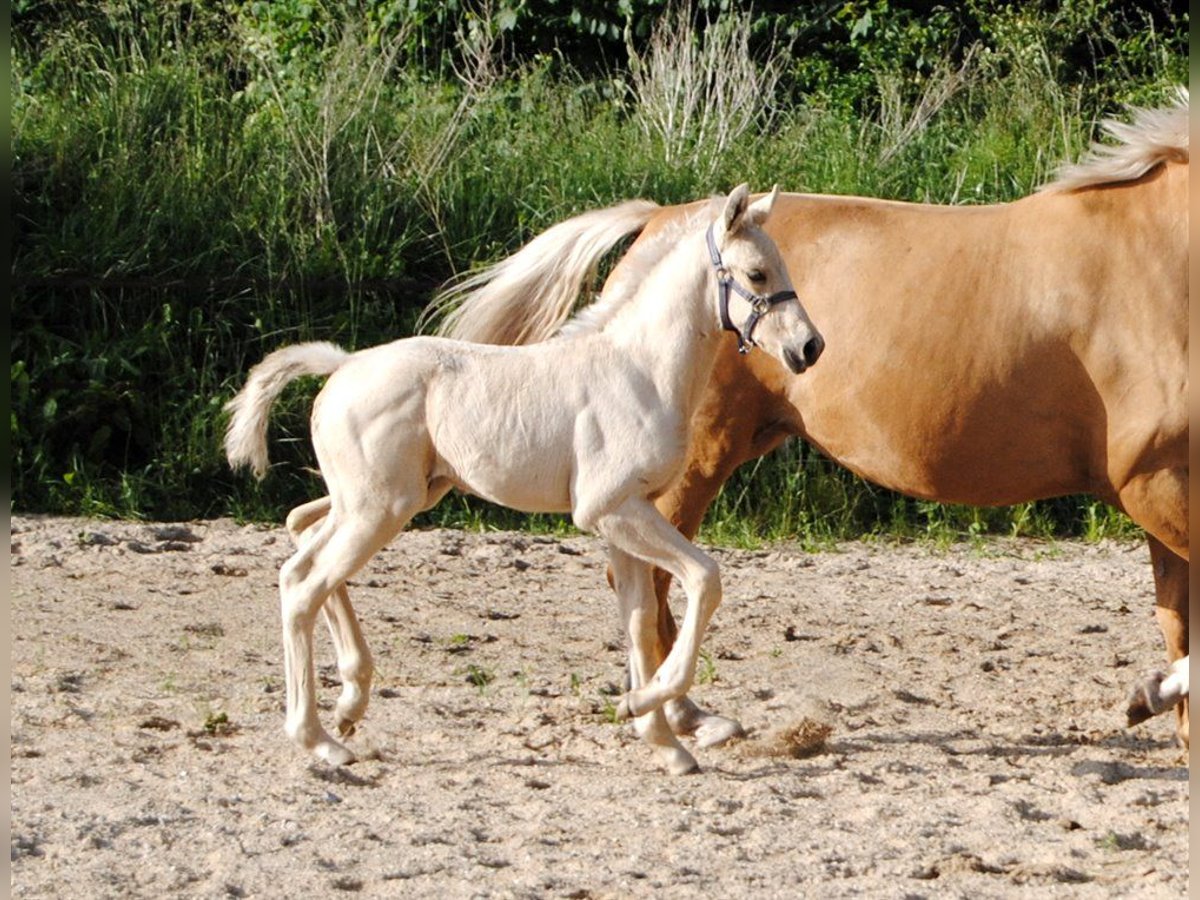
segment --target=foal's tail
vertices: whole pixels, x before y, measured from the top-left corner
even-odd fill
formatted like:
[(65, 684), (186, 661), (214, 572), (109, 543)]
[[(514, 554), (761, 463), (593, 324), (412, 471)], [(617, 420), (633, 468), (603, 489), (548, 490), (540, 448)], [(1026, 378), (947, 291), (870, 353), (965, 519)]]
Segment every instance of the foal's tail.
[(584, 284), (593, 281), (600, 259), (625, 237), (641, 230), (660, 207), (649, 200), (633, 200), (605, 209), (588, 212), (558, 224), (539, 235), (512, 256), (471, 275), (439, 294), (422, 316), (422, 324), (435, 316), (446, 313), (436, 332), (449, 337), (481, 343), (517, 345), (540, 342), (552, 336), (571, 314)]
[(224, 408), (232, 414), (223, 443), (231, 468), (250, 466), (256, 478), (262, 479), (267, 472), (268, 458), (266, 436), (269, 409), (287, 384), (303, 375), (328, 375), (340, 367), (350, 355), (347, 351), (327, 342), (312, 342), (285, 347), (270, 354), (251, 370), (245, 386)]

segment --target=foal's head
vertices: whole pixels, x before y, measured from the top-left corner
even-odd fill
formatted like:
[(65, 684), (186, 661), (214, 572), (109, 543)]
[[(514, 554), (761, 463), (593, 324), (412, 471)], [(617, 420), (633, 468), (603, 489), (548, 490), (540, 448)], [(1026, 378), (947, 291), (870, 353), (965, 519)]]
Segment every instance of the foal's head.
[(778, 248), (762, 227), (769, 216), (779, 193), (778, 185), (768, 194), (751, 203), (748, 186), (742, 183), (728, 196), (722, 211), (713, 223), (709, 235), (709, 252), (717, 272), (719, 313), (724, 327), (737, 333), (742, 353), (756, 345), (783, 362), (793, 373), (800, 373), (816, 362), (824, 348), (824, 340), (813, 325), (794, 291), (790, 277)]

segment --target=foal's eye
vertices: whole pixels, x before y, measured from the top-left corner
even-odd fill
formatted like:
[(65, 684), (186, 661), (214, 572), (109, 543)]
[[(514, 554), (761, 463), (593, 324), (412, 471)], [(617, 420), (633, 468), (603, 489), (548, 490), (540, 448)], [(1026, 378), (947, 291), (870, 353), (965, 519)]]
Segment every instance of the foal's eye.
[(762, 283), (766, 281), (766, 276), (763, 271), (756, 269), (748, 272), (748, 276), (749, 280), (755, 283)]

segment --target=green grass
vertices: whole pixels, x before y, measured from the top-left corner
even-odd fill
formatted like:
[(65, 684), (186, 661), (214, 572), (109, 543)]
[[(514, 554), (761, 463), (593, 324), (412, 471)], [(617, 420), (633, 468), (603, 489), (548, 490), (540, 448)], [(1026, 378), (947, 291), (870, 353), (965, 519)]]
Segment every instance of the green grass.
[[(437, 284), (459, 271), (511, 252), (530, 236), (572, 214), (635, 195), (673, 203), (727, 189), (739, 181), (829, 193), (852, 193), (944, 203), (996, 202), (1022, 196), (1087, 144), (1098, 116), (1119, 112), (1118, 101), (1154, 102), (1183, 77), (1187, 59), (1174, 33), (1113, 40), (1088, 79), (1054, 61), (1064, 28), (1087, 34), (1087, 21), (997, 10), (967, 79), (919, 127), (908, 128), (923, 94), (954, 73), (962, 55), (928, 67), (918, 81), (898, 71), (858, 69), (818, 90), (781, 89), (769, 118), (743, 135), (714, 165), (665, 165), (662, 141), (641, 127), (647, 113), (623, 87), (624, 72), (581, 75), (563, 58), (533, 57), (460, 80), (426, 67), (376, 30), (353, 27), (309, 55), (289, 56), (241, 19), (231, 23), (214, 7), (201, 27), (189, 26), (183, 5), (130, 3), (58, 20), (48, 32), (14, 34), (12, 76), (14, 217), (11, 371), (13, 508), (99, 516), (170, 519), (225, 515), (267, 521), (320, 492), (307, 441), (307, 414), (316, 383), (293, 385), (276, 408), (271, 431), (272, 475), (262, 484), (228, 471), (221, 456), (222, 408), (253, 363), (282, 343), (320, 338), (360, 347), (407, 334)], [(862, 482), (796, 442), (736, 474), (714, 506), (703, 533), (709, 541), (747, 545), (784, 538), (822, 545), (849, 537), (886, 534), (945, 542), (984, 534), (1122, 536), (1135, 531), (1127, 520), (1093, 500), (1070, 498), (1000, 510), (962, 509), (912, 501)], [(521, 516), (469, 498), (451, 497), (417, 524), (568, 531), (565, 517)]]

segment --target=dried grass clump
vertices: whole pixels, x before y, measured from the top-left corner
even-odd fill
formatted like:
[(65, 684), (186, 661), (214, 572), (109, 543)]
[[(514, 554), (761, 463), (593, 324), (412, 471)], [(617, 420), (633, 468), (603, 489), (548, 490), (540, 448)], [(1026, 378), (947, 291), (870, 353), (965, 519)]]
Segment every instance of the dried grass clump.
[(797, 722), (771, 734), (761, 742), (747, 747), (747, 751), (750, 755), (767, 757), (784, 757), (796, 759), (804, 759), (823, 754), (827, 749), (827, 742), (833, 731), (833, 726), (805, 716)]

